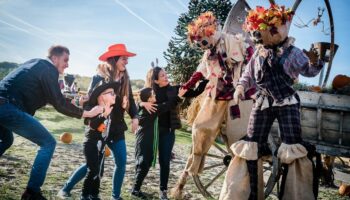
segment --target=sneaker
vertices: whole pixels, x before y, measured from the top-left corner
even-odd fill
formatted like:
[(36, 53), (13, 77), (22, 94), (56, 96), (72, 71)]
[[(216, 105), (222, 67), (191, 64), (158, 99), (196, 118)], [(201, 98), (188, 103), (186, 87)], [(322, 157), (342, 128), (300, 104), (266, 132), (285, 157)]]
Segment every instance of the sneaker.
[(169, 198), (167, 196), (167, 190), (162, 190), (164, 191), (160, 191), (160, 197), (159, 195), (160, 200), (169, 200)]
[(101, 196), (99, 195), (90, 195), (89, 198), (89, 200), (101, 200)]
[(143, 192), (135, 190), (134, 189), (131, 193), (132, 196), (135, 197), (139, 198), (140, 199), (147, 199), (147, 197)]
[(175, 153), (173, 152), (171, 152), (171, 161), (175, 160), (176, 156), (175, 158)]
[(48, 200), (42, 195), (41, 191), (37, 192), (35, 192), (29, 188), (26, 188), (26, 189), (22, 195), (21, 198), (21, 200)]
[(121, 197), (114, 197), (112, 196), (111, 200), (125, 200)]
[(90, 200), (90, 199), (89, 195), (81, 195), (80, 198), (80, 200)]
[(63, 187), (57, 194), (56, 196), (60, 199), (66, 199), (72, 196), (71, 195), (70, 193), (63, 190)]
[(123, 198), (122, 197), (118, 197), (118, 198), (112, 196), (111, 199), (112, 200), (123, 200)]

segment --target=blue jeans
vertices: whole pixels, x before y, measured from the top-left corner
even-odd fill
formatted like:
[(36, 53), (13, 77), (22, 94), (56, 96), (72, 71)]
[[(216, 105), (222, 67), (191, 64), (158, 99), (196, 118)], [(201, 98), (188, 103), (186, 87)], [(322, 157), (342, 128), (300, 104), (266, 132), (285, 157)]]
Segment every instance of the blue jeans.
[[(112, 180), (112, 195), (114, 198), (118, 198), (120, 196), (121, 190), (122, 185), (125, 173), (127, 155), (126, 150), (126, 145), (125, 140), (120, 140), (115, 142), (107, 143), (108, 147), (110, 148), (114, 159), (115, 165), (114, 172)], [(73, 173), (65, 184), (63, 188), (64, 192), (70, 192), (74, 186), (86, 176), (87, 172), (87, 165), (83, 164), (73, 172)]]
[(14, 139), (13, 135), (11, 130), (9, 130), (6, 128), (0, 125), (0, 156), (2, 156), (8, 148), (10, 148), (13, 143)]
[(43, 185), (49, 165), (55, 149), (56, 144), (56, 140), (54, 138), (42, 124), (32, 116), (22, 111), (12, 104), (8, 103), (0, 105), (0, 133), (1, 137), (0, 148), (0, 155), (2, 155), (11, 145), (13, 141), (13, 136), (12, 131), (19, 135), (38, 145), (40, 147), (35, 158), (32, 168), (30, 176), (27, 187), (35, 191), (40, 191), (40, 187)]
[(175, 142), (175, 135), (174, 130), (167, 128), (159, 127), (159, 155), (160, 175), (160, 190), (163, 191), (168, 189), (168, 182), (170, 170), (171, 153)]

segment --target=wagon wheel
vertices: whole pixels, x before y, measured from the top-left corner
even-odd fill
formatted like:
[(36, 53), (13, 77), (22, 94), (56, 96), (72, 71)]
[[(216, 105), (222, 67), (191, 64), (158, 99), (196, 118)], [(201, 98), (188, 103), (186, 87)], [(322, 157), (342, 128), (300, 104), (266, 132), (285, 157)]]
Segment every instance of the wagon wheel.
[(272, 192), (277, 182), (277, 195), (279, 192), (279, 182), (281, 174), (281, 164), (275, 153), (276, 152), (278, 148), (280, 143), (278, 135), (277, 136), (277, 137), (271, 133), (270, 133), (268, 137), (268, 143), (272, 153), (271, 160), (272, 161), (264, 162), (263, 168), (264, 176), (264, 182), (265, 186), (264, 191), (265, 198), (267, 198)]
[[(232, 158), (232, 155), (224, 137), (224, 144), (214, 143), (206, 155), (206, 162), (202, 173), (197, 175), (192, 176), (195, 184), (198, 189), (203, 196), (208, 199), (218, 199), (221, 189), (222, 184), (229, 164)], [(280, 162), (276, 156), (272, 156), (272, 159), (264, 161), (263, 172), (264, 170), (264, 178), (265, 190), (264, 188), (265, 198), (269, 196), (273, 189), (275, 185), (278, 181), (280, 176)], [(276, 141), (270, 134), (268, 139), (270, 147), (272, 152), (275, 152), (277, 148)], [(212, 186), (219, 185), (218, 189)]]
[[(212, 196), (218, 196), (217, 192), (221, 192), (219, 191), (210, 191), (210, 186), (211, 186), (217, 181), (217, 184), (222, 184), (222, 182), (218, 181), (218, 179), (223, 179), (228, 166), (232, 157), (232, 154), (228, 152), (227, 148), (217, 143), (214, 143), (209, 151), (206, 155), (206, 164), (209, 160), (210, 164), (209, 165), (205, 165), (201, 174), (192, 176), (195, 184), (198, 189), (202, 195), (206, 198), (215, 198)], [(202, 175), (208, 173), (206, 172), (210, 173), (211, 172), (213, 176), (208, 178), (203, 178), (201, 177)]]

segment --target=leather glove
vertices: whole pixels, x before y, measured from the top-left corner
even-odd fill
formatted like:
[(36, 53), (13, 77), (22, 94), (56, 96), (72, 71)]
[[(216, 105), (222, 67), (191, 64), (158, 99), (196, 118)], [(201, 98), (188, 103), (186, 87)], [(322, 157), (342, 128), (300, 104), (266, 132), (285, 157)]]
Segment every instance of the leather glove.
[(310, 51), (306, 51), (304, 48), (303, 51), (307, 56), (309, 58), (310, 64), (314, 65), (315, 64), (318, 62), (319, 58), (319, 56), (316, 49), (315, 48), (311, 48)]

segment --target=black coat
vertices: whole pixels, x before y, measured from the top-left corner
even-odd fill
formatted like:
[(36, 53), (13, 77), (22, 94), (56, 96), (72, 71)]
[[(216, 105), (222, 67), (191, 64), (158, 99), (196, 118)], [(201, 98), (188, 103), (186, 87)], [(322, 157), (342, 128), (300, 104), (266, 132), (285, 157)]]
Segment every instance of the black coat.
[[(89, 118), (88, 123), (88, 127), (85, 131), (85, 137), (89, 139), (98, 140), (103, 140), (101, 129), (100, 131), (99, 128), (102, 124), (105, 124), (105, 122), (108, 118), (107, 119), (103, 116), (102, 115), (98, 115), (92, 118)], [(105, 125), (105, 129), (107, 128)], [(103, 128), (102, 130), (104, 131)]]
[(69, 100), (65, 99), (61, 92), (58, 82), (59, 72), (55, 66), (47, 60), (41, 59), (32, 59), (22, 64), (16, 69), (9, 74), (2, 80), (0, 82), (0, 96), (9, 100), (9, 102), (15, 105), (22, 110), (34, 116), (35, 111), (49, 103), (59, 112), (68, 116), (79, 118), (82, 116), (83, 110), (71, 104)]
[(148, 113), (148, 112), (144, 107), (140, 107), (139, 110), (138, 114), (139, 116), (139, 127), (137, 131), (137, 134), (144, 134), (148, 135), (145, 137), (151, 137), (151, 135), (153, 139), (154, 129), (154, 122), (157, 116), (158, 118), (159, 114), (163, 113), (175, 108), (177, 103), (181, 101), (182, 100), (177, 97), (177, 98), (174, 98), (170, 101), (165, 102), (161, 103), (157, 103), (157, 111), (153, 113)]
[[(168, 128), (175, 129), (180, 129), (181, 127), (181, 122), (179, 112), (179, 107), (177, 106), (169, 110), (170, 114), (170, 127)], [(201, 80), (197, 88), (193, 89), (189, 89), (185, 94), (184, 97), (195, 97), (199, 95), (204, 91), (206, 86), (208, 82), (208, 80)], [(179, 89), (181, 87), (178, 85), (174, 86), (168, 85), (166, 90), (167, 94), (168, 101), (172, 101), (175, 98), (177, 98)], [(155, 90), (157, 96), (157, 87)], [(164, 103), (162, 102), (156, 102), (159, 103)], [(160, 90), (163, 91), (165, 90)]]

